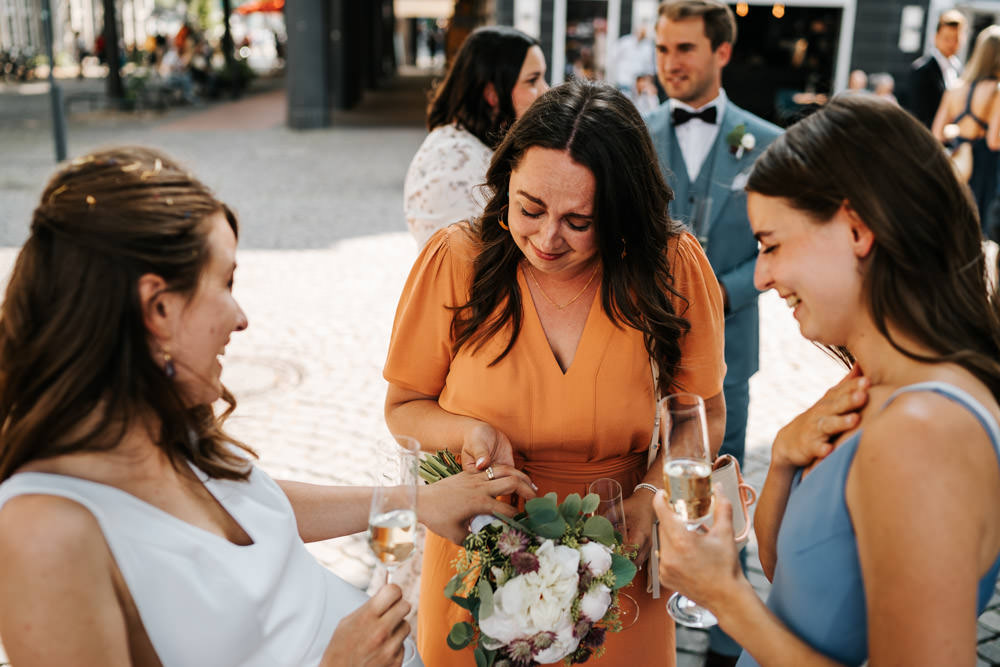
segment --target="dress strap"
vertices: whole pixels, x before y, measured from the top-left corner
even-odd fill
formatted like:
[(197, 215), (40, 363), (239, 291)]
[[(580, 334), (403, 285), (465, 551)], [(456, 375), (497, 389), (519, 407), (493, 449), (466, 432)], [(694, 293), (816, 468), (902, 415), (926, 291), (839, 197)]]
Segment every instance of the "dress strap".
[(989, 436), (999, 459), (1000, 457), (1000, 427), (995, 419), (982, 404), (962, 389), (948, 383), (937, 381), (930, 381), (906, 386), (899, 389), (891, 395), (883, 406), (884, 410), (895, 398), (904, 393), (918, 391), (930, 391), (951, 399), (964, 407), (975, 416)]

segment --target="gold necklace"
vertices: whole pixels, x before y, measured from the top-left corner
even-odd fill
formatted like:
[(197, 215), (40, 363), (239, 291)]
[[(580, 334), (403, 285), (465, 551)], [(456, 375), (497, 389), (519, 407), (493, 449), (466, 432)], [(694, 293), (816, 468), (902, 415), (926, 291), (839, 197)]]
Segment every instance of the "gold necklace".
[(563, 310), (578, 300), (588, 289), (596, 276), (600, 264), (595, 265), (593, 272), (585, 285), (573, 298), (564, 304), (560, 305), (550, 298), (538, 281), (530, 264), (527, 265), (528, 272), (536, 286), (544, 298), (558, 310)]

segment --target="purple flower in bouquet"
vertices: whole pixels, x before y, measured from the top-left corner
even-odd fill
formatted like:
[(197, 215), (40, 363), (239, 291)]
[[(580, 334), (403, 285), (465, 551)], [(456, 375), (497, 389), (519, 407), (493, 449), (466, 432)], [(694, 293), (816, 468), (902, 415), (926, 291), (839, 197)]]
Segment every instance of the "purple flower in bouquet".
[(533, 554), (526, 551), (522, 551), (511, 554), (511, 562), (517, 574), (522, 575), (537, 572), (539, 568), (539, 559)]
[(526, 667), (531, 664), (534, 653), (532, 644), (529, 640), (523, 639), (513, 641), (508, 646), (508, 654), (513, 664), (519, 667)]
[(529, 543), (528, 537), (523, 533), (515, 529), (507, 527), (500, 535), (497, 541), (497, 549), (504, 555), (511, 556), (526, 549)]
[(591, 627), (587, 635), (583, 639), (580, 644), (588, 648), (595, 649), (603, 645), (606, 638), (606, 629), (597, 625)]

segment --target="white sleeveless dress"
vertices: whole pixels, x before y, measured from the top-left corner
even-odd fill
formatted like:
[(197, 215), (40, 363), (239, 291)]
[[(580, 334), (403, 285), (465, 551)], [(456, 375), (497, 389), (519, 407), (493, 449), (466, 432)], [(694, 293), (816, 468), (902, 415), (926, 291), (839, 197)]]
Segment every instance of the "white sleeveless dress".
[(369, 599), (364, 593), (322, 567), (306, 549), (299, 536), (292, 507), (282, 490), (267, 474), (254, 467), (247, 482), (211, 479), (192, 466), (206, 487), (253, 540), (252, 545), (240, 546), (177, 518), (115, 487), (67, 476), (32, 472), (16, 474), (0, 485), (0, 508), (11, 498), (29, 493), (65, 497), (87, 508), (97, 520), (134, 601), (153, 646), (164, 667), (317, 666), (339, 621)]

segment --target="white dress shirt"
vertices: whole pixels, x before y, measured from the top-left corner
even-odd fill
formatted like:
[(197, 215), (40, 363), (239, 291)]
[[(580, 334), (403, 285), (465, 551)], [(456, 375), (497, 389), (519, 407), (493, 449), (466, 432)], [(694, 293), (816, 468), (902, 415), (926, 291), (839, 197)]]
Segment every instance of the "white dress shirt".
[(697, 109), (674, 99), (669, 100), (671, 115), (674, 109), (679, 108), (692, 112), (698, 112), (710, 106), (716, 106), (716, 124), (707, 123), (698, 118), (694, 118), (674, 128), (679, 146), (683, 156), (689, 179), (693, 183), (696, 179), (717, 137), (728, 100), (724, 90), (720, 88), (718, 96), (708, 103)]
[(931, 53), (938, 63), (943, 75), (946, 89), (951, 89), (957, 84), (962, 68), (961, 61), (955, 56), (947, 58), (935, 47), (933, 47)]

